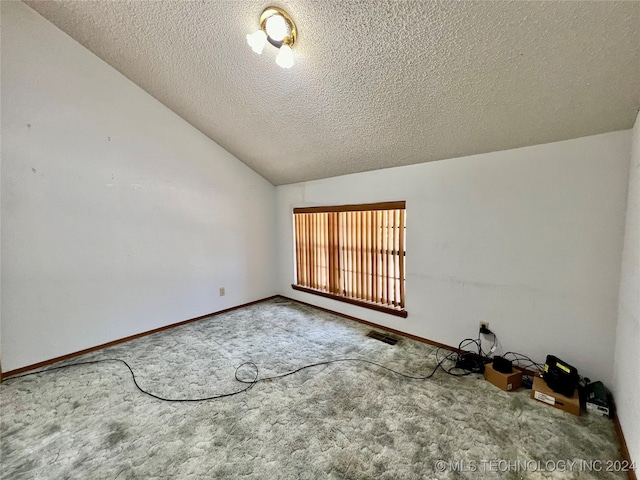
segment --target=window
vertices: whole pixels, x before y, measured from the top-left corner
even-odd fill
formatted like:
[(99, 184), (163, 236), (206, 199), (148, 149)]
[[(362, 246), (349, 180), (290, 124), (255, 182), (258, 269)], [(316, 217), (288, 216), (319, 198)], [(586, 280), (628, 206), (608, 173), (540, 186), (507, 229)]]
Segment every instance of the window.
[(299, 208), (294, 209), (296, 271), (296, 283), (291, 286), (295, 289), (312, 293), (401, 316), (406, 318), (405, 301), (405, 264), (406, 222), (405, 201), (372, 204)]

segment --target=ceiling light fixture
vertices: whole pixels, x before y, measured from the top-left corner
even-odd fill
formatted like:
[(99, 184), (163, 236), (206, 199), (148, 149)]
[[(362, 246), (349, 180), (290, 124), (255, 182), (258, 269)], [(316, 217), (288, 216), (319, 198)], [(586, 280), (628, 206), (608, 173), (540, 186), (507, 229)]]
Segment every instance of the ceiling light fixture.
[(280, 8), (271, 6), (264, 10), (260, 18), (260, 29), (253, 33), (246, 36), (247, 42), (255, 53), (261, 54), (267, 42), (278, 48), (279, 52), (276, 58), (276, 63), (281, 67), (287, 69), (292, 67), (294, 63), (293, 53), (291, 47), (295, 43), (297, 32), (295, 24), (289, 14)]

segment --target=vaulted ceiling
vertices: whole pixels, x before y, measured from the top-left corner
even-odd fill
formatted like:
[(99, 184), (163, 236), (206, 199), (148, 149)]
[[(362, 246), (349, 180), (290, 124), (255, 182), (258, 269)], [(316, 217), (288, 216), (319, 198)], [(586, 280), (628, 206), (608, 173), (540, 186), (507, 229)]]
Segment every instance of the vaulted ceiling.
[(630, 128), (640, 105), (640, 2), (499, 2), (367, 0), (291, 0), (274, 2), (289, 12), (298, 26), (298, 38), (293, 48), (296, 65), (286, 71), (275, 64), (276, 49), (268, 45), (262, 55), (255, 54), (246, 43), (245, 35), (257, 30), (260, 13), (272, 3), (252, 0), (184, 1), (46, 1), (25, 1), (31, 7), (275, 185), (531, 145)]

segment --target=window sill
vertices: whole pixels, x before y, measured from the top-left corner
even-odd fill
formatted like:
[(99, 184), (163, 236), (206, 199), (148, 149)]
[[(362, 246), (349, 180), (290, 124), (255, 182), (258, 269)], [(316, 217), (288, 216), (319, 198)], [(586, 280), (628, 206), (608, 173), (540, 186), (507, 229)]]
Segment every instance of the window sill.
[(354, 299), (337, 295), (322, 291), (300, 286), (293, 284), (290, 286), (295, 290), (301, 291), (307, 293), (324, 297), (365, 308), (371, 309), (377, 311), (404, 318), (407, 318), (408, 314), (406, 310), (402, 310), (391, 307)]

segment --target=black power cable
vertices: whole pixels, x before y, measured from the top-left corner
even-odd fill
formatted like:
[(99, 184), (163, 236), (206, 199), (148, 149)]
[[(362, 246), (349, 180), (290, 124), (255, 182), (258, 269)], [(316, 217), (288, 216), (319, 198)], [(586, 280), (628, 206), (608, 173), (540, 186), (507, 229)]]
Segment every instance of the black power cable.
[[(544, 365), (536, 362), (526, 355), (517, 352), (513, 352), (509, 351), (502, 356), (506, 359), (509, 356), (513, 357), (516, 363), (520, 368), (527, 369), (531, 367), (535, 367), (537, 369), (541, 371), (544, 369)], [(520, 366), (520, 362), (529, 362), (525, 367)]]
[[(4, 381), (7, 382), (19, 378), (45, 373), (49, 373), (58, 370), (77, 366), (97, 364), (111, 362), (118, 362), (124, 364), (130, 373), (134, 384), (139, 391), (146, 395), (159, 400), (169, 402), (196, 402), (212, 400), (233, 396), (249, 390), (258, 382), (258, 367), (252, 362), (246, 362), (240, 365), (236, 369), (235, 376), (237, 380), (243, 383), (250, 383), (247, 387), (237, 391), (225, 394), (221, 394), (203, 398), (193, 399), (171, 399), (162, 397), (154, 394), (143, 389), (138, 383), (134, 372), (130, 365), (125, 360), (114, 358), (74, 363), (23, 374), (8, 378)], [(252, 365), (256, 370), (256, 375), (253, 381), (249, 382), (240, 380), (237, 375), (239, 369), (246, 365)]]
[[(236, 381), (247, 385), (246, 387), (233, 392), (200, 398), (180, 398), (176, 399), (163, 397), (150, 392), (140, 387), (132, 367), (125, 361), (121, 359), (113, 358), (74, 363), (9, 377), (4, 381), (8, 382), (20, 378), (47, 373), (62, 369), (85, 365), (92, 365), (110, 362), (117, 362), (125, 365), (131, 375), (134, 384), (140, 392), (157, 400), (168, 402), (201, 402), (215, 400), (233, 396), (246, 392), (252, 388), (258, 383), (283, 378), (314, 367), (343, 362), (362, 363), (375, 366), (402, 377), (411, 380), (426, 380), (432, 378), (439, 368), (452, 376), (464, 376), (475, 372), (469, 372), (458, 374), (450, 371), (456, 367), (446, 369), (442, 364), (458, 353), (453, 351), (440, 360), (438, 354), (442, 347), (439, 347), (435, 353), (437, 364), (429, 374), (424, 376), (409, 375), (395, 370), (378, 363), (363, 359), (352, 358), (336, 359), (309, 364), (285, 373), (268, 377), (259, 378), (259, 367), (253, 362), (244, 362), (236, 368), (234, 376)], [(248, 365), (255, 369), (255, 374), (252, 380), (240, 379), (238, 373), (241, 368)]]
[[(395, 370), (378, 363), (363, 359), (352, 358), (336, 359), (309, 364), (285, 373), (268, 377), (259, 378), (259, 367), (253, 362), (244, 362), (236, 368), (234, 375), (236, 381), (248, 385), (244, 388), (230, 393), (213, 395), (208, 397), (198, 398), (175, 399), (162, 397), (145, 390), (138, 383), (134, 371), (125, 360), (114, 358), (74, 363), (23, 374), (11, 377), (5, 380), (10, 380), (76, 366), (96, 364), (108, 362), (118, 362), (124, 364), (129, 371), (135, 386), (142, 393), (155, 399), (167, 402), (198, 402), (214, 400), (233, 396), (246, 392), (258, 383), (283, 378), (314, 367), (344, 362), (362, 363), (379, 367), (391, 373), (410, 380), (429, 380), (440, 369), (452, 376), (460, 377), (483, 372), (483, 366), (465, 362), (465, 356), (476, 354), (464, 349), (473, 344), (477, 349), (477, 355), (478, 361), (484, 363), (488, 361), (497, 343), (497, 337), (495, 333), (485, 328), (485, 331), (480, 330), (477, 338), (467, 338), (460, 341), (457, 349), (449, 353), (441, 359), (439, 357), (440, 347), (435, 351), (436, 365), (428, 375), (424, 376), (409, 375)], [(525, 355), (514, 352), (507, 352), (503, 357), (513, 356), (517, 364), (522, 360), (530, 362), (527, 367), (534, 366), (542, 369), (540, 364), (538, 364)], [(253, 379), (249, 380), (238, 378), (238, 371), (245, 366), (251, 366), (255, 371)], [(488, 354), (482, 348), (481, 334), (493, 335), (493, 342)], [(452, 361), (454, 365), (446, 369), (444, 365), (444, 361)], [(453, 371), (455, 370), (462, 371), (462, 373)]]
[[(494, 332), (483, 326), (479, 331), (477, 340), (478, 344), (478, 353), (480, 356), (488, 359), (492, 355), (496, 348), (498, 340), (497, 336)], [(485, 353), (482, 347), (482, 335), (490, 335), (493, 337), (493, 341), (488, 353)]]
[[(237, 391), (200, 398), (189, 398), (175, 399), (162, 397), (145, 390), (139, 384), (132, 368), (125, 360), (114, 358), (74, 363), (9, 377), (4, 381), (10, 381), (15, 379), (54, 371), (75, 366), (90, 365), (109, 362), (118, 362), (124, 364), (129, 371), (135, 386), (141, 393), (161, 401), (170, 402), (200, 402), (220, 399), (237, 395), (248, 391), (261, 382), (270, 381), (286, 377), (310, 368), (344, 362), (361, 363), (375, 366), (383, 369), (395, 375), (411, 380), (429, 380), (440, 369), (452, 376), (460, 377), (483, 372), (483, 366), (477, 365), (473, 362), (465, 361), (465, 356), (475, 356), (475, 353), (464, 349), (473, 344), (477, 347), (477, 361), (484, 363), (488, 362), (498, 342), (496, 334), (484, 326), (479, 332), (477, 338), (467, 338), (460, 341), (457, 349), (450, 352), (440, 360), (439, 354), (443, 347), (439, 347), (435, 353), (436, 365), (428, 375), (420, 376), (406, 374), (369, 360), (353, 358), (336, 359), (309, 364), (285, 373), (268, 377), (259, 378), (259, 368), (255, 363), (250, 361), (240, 364), (236, 369), (234, 374), (235, 380), (248, 386)], [(525, 367), (519, 366), (526, 369), (534, 367), (542, 371), (545, 366), (534, 361), (529, 357), (521, 353), (509, 351), (502, 356), (506, 359), (510, 355), (518, 366), (522, 362), (527, 362)], [(241, 379), (238, 375), (239, 370), (247, 365), (256, 370), (252, 380)], [(493, 342), (488, 354), (483, 350), (481, 335), (493, 335)], [(452, 361), (454, 365), (448, 368), (444, 366), (445, 361)], [(462, 373), (453, 371), (455, 370), (462, 371)]]

